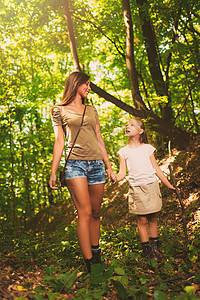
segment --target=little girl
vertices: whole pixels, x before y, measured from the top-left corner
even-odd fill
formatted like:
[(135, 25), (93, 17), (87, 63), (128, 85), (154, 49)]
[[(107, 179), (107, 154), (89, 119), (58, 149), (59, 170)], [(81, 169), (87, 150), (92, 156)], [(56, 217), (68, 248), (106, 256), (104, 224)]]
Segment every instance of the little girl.
[[(156, 175), (170, 190), (174, 191), (176, 190), (167, 179), (158, 165), (154, 156), (154, 151), (156, 150), (152, 145), (148, 144), (147, 135), (143, 121), (138, 118), (135, 118), (130, 120), (126, 126), (125, 134), (129, 139), (129, 144), (126, 146), (120, 149), (118, 153), (120, 158), (120, 169), (117, 175), (117, 181), (122, 180), (126, 175), (126, 165), (129, 172), (128, 176), (129, 184), (130, 184), (128, 200), (129, 206), (129, 211), (137, 215), (137, 222), (139, 233), (144, 255), (147, 259), (154, 259), (158, 261), (161, 259), (161, 254), (159, 250), (159, 245), (157, 223), (157, 217), (156, 213), (161, 210), (162, 204), (162, 199), (158, 182), (157, 183)], [(148, 232), (147, 225), (149, 225), (149, 235)], [(150, 243), (149, 241), (149, 237), (150, 235)]]

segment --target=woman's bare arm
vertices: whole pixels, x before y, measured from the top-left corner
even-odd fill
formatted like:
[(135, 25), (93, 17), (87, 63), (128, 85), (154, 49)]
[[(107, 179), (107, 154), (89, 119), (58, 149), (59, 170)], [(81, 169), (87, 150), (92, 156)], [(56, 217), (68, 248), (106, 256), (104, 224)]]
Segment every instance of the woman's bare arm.
[(123, 179), (124, 179), (124, 178), (126, 175), (126, 162), (124, 158), (120, 155), (119, 154), (120, 162), (120, 167), (119, 171), (116, 176), (117, 177), (117, 181), (119, 181)]
[(106, 166), (107, 170), (108, 179), (113, 181), (116, 182), (116, 178), (115, 173), (114, 173), (112, 168), (110, 162), (105, 145), (101, 134), (100, 125), (98, 124), (96, 124), (96, 131), (99, 147), (102, 153), (104, 162)]
[(58, 189), (59, 188), (55, 186), (56, 182), (56, 173), (62, 156), (64, 148), (65, 143), (64, 140), (64, 134), (62, 126), (54, 126), (55, 140), (53, 152), (53, 158), (52, 165), (51, 174), (50, 178), (49, 183), (50, 188), (54, 189)]

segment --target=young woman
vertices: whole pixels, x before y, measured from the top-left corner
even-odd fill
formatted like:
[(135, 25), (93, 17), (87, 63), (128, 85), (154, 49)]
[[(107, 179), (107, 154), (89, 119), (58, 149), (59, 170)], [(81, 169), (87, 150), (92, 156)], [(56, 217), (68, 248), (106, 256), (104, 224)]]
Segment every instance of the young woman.
[[(171, 190), (175, 192), (175, 189), (166, 178), (157, 163), (154, 154), (155, 149), (152, 145), (148, 144), (147, 133), (143, 122), (138, 117), (130, 120), (126, 126), (125, 133), (129, 140), (129, 144), (119, 150), (120, 164), (120, 168), (119, 172), (116, 176), (118, 181), (122, 180), (126, 175), (126, 165), (129, 171), (128, 178), (130, 186), (128, 199), (129, 203), (129, 212), (137, 214), (137, 222), (140, 239), (142, 243), (142, 246), (145, 257), (149, 259), (155, 258), (157, 260), (161, 260), (161, 254), (158, 247), (159, 246), (157, 222), (157, 217), (156, 213), (161, 210), (162, 204), (162, 200), (160, 191), (156, 176)], [(149, 225), (149, 235), (148, 231), (147, 225)], [(149, 243), (149, 237), (150, 235), (150, 243)]]
[[(77, 209), (78, 215), (78, 221), (77, 232), (79, 244), (89, 272), (91, 271), (91, 264), (101, 262), (99, 245), (100, 229), (100, 209), (104, 193), (105, 173), (103, 162), (104, 161), (106, 167), (109, 180), (111, 180), (111, 175), (113, 172), (101, 134), (97, 111), (93, 106), (87, 105), (84, 118), (83, 124), (66, 166), (65, 173), (66, 184)], [(74, 72), (67, 79), (61, 103), (56, 104), (52, 109), (52, 119), (55, 135), (55, 141), (53, 153), (53, 158), (51, 174), (49, 184), (52, 189), (57, 189), (56, 184), (56, 174), (63, 151), (64, 147), (64, 135), (68, 143), (66, 153), (67, 157), (81, 123), (83, 112), (85, 108), (84, 100), (86, 99), (91, 89), (90, 84), (89, 76), (81, 72)], [(113, 180), (116, 180), (114, 173)]]

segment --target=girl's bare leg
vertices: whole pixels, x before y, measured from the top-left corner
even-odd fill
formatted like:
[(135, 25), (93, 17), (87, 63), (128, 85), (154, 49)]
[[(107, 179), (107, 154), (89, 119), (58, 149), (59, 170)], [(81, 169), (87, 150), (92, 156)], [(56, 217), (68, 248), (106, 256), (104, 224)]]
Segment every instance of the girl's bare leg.
[(99, 244), (100, 232), (100, 212), (101, 204), (103, 199), (104, 189), (104, 184), (96, 184), (94, 185), (89, 185), (89, 190), (90, 198), (92, 209), (92, 215), (90, 221), (90, 237), (91, 245), (97, 245)]
[(89, 259), (92, 258), (91, 244), (90, 235), (90, 222), (92, 214), (92, 209), (88, 187), (87, 179), (83, 177), (78, 177), (68, 180), (67, 181), (67, 186), (78, 212), (78, 222), (77, 231), (78, 239), (81, 251), (85, 259)]
[(148, 242), (149, 240), (147, 225), (148, 224), (148, 220), (146, 215), (137, 215), (137, 222), (139, 233), (140, 239), (142, 243), (144, 242)]
[(158, 237), (158, 233), (157, 220), (157, 214), (155, 213), (151, 214), (148, 215), (149, 229), (149, 234), (151, 238), (155, 238)]

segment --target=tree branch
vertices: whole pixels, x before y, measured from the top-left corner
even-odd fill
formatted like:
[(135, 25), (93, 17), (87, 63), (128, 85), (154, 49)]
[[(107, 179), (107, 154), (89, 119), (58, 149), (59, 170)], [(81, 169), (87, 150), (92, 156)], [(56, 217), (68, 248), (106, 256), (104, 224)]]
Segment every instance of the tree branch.
[(95, 84), (91, 82), (91, 90), (96, 93), (101, 97), (110, 102), (114, 104), (118, 107), (127, 112), (130, 114), (134, 115), (136, 117), (145, 118), (146, 116), (146, 111), (144, 110), (140, 110), (136, 109), (113, 96), (99, 87), (95, 85)]

